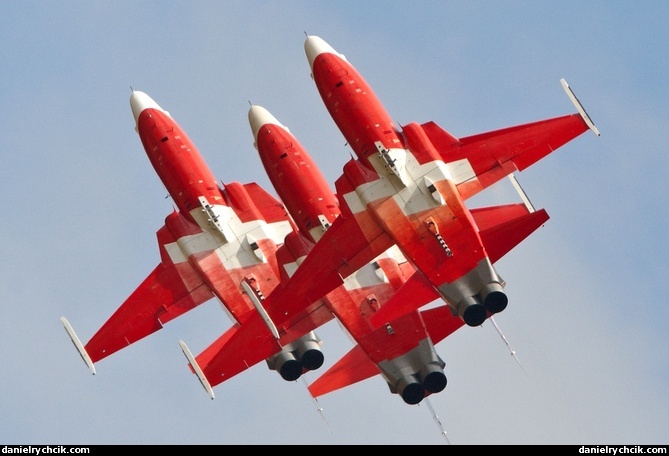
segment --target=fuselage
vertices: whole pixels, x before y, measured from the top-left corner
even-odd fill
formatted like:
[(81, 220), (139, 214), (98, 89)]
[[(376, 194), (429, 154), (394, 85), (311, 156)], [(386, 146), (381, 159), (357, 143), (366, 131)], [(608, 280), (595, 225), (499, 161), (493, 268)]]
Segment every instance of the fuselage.
[(264, 108), (255, 105), (250, 108), (248, 116), (254, 138), (254, 142), (264, 168), (273, 186), (295, 222), (299, 231), (312, 242), (317, 242), (327, 228), (340, 213), (338, 201), (325, 178), (312, 159), (292, 133)]
[(486, 317), (485, 298), (490, 291), (501, 292), (501, 281), (489, 261), (474, 221), (466, 207), (441, 156), (420, 126), (414, 123), (408, 124), (400, 131), (366, 81), (348, 61), (320, 38), (311, 36), (306, 39), (305, 49), (315, 83), (327, 109), (358, 158), (348, 163), (337, 187), (339, 196), (358, 218), (363, 229), (370, 224), (364, 213), (372, 214), (375, 223), (388, 233), (409, 261), (428, 278), (444, 299), (471, 325), (481, 324)]
[[(130, 102), (136, 122), (137, 131), (151, 164), (168, 191), (178, 210), (166, 218), (165, 225), (176, 241), (164, 247), (186, 283), (188, 271), (194, 271), (220, 300), (223, 307), (234, 321), (244, 321), (254, 310), (252, 303), (241, 291), (241, 281), (250, 280), (262, 285), (262, 292), (269, 293), (279, 282), (278, 268), (274, 254), (286, 235), (293, 230), (292, 222), (287, 216), (282, 220), (266, 220), (249, 192), (253, 191), (259, 197), (264, 197), (264, 192), (255, 185), (248, 186), (235, 182), (220, 186), (195, 145), (172, 117), (144, 92), (133, 91)], [(187, 262), (191, 268), (179, 266)]]
[(204, 196), (210, 204), (226, 204), (216, 179), (197, 148), (175, 120), (155, 102), (143, 92), (133, 91), (131, 98), (131, 106), (136, 122), (137, 132), (152, 165), (182, 215), (193, 223), (198, 223), (191, 213), (194, 209), (202, 209), (199, 198)]
[[(435, 393), (445, 386), (444, 364), (436, 353), (419, 312), (413, 311), (394, 320), (384, 327), (376, 328), (370, 323), (370, 318), (406, 281), (414, 271), (394, 245), (390, 250), (344, 279), (343, 284), (325, 295), (322, 300), (372, 361), (381, 371), (392, 391), (401, 394), (405, 401), (412, 403), (422, 400), (426, 389)], [(291, 213), (301, 232), (310, 242), (316, 243), (324, 236), (325, 232), (340, 214), (337, 199), (311, 157), (289, 130), (261, 106), (252, 106), (248, 114), (256, 146), (265, 169), (279, 196)], [(295, 254), (295, 267), (281, 261), (281, 267), (290, 267), (295, 270), (309, 254), (309, 248)], [(287, 238), (286, 247), (291, 248), (291, 243)]]

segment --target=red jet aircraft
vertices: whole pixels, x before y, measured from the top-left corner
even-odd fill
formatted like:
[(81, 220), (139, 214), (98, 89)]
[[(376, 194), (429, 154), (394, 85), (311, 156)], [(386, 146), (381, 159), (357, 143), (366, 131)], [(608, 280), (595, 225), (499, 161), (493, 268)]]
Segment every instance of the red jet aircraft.
[[(249, 115), (261, 157), (276, 189), (288, 203), (285, 207), (255, 184), (232, 183), (220, 187), (196, 147), (170, 115), (145, 93), (133, 91), (130, 100), (138, 134), (153, 166), (177, 206), (158, 233), (161, 262), (84, 347), (66, 318), (61, 319), (76, 348), (94, 375), (96, 362), (160, 329), (167, 322), (216, 296), (235, 324), (212, 347), (213, 352), (253, 314), (261, 316), (278, 339), (275, 349), (267, 359), (268, 366), (287, 380), (296, 380), (304, 372), (322, 366), (321, 341), (312, 330), (338, 315), (354, 335), (362, 332), (361, 322), (346, 314), (361, 311), (370, 315), (398, 289), (414, 271), (399, 252), (387, 252), (346, 279), (346, 285), (297, 313), (279, 332), (267, 317), (262, 302), (264, 293), (270, 293), (281, 280), (287, 280), (300, 262), (339, 214), (338, 201), (321, 173), (293, 136), (267, 112), (261, 107), (252, 107)], [(403, 344), (393, 349), (390, 341), (384, 351), (412, 352), (409, 356), (430, 365), (430, 393), (445, 387), (444, 363), (439, 359), (415, 311), (413, 316), (401, 317), (409, 331), (406, 339), (394, 339)], [(185, 344), (180, 342), (183, 351), (212, 399), (214, 394)], [(422, 385), (416, 384), (402, 390), (408, 402), (423, 399)], [(383, 367), (390, 376), (404, 365), (401, 356)], [(286, 206), (297, 222), (286, 213)], [(288, 159), (283, 155), (292, 152)]]
[[(200, 371), (209, 385), (215, 386), (272, 355), (280, 345), (275, 329), (286, 327), (295, 316), (345, 283), (347, 278), (395, 246), (416, 270), (386, 303), (372, 314), (361, 317), (368, 326), (366, 335), (380, 328), (391, 336), (396, 332), (393, 323), (438, 298), (446, 302), (448, 312), (441, 312), (444, 321), (458, 320), (458, 325), (480, 326), (487, 317), (505, 309), (508, 301), (504, 288), (505, 284), (492, 265), (548, 219), (546, 210), (535, 210), (524, 197), (524, 203), (469, 209), (464, 205), (467, 199), (516, 171), (521, 171), (588, 130), (599, 132), (565, 81), (561, 81), (577, 113), (461, 138), (457, 138), (432, 122), (396, 126), (368, 84), (345, 58), (319, 37), (307, 36), (305, 50), (317, 88), (329, 112), (357, 157), (347, 162), (336, 184), (340, 213), (309, 252), (289, 279), (283, 280), (263, 301), (264, 315), (254, 314), (246, 322), (196, 358), (193, 368)], [(317, 396), (378, 373), (378, 369), (361, 372), (355, 363), (357, 347), (309, 389)], [(418, 368), (412, 366), (390, 390), (401, 393), (401, 385), (425, 382)], [(439, 331), (451, 326), (444, 322), (437, 328), (427, 330), (434, 340), (441, 340)]]
[[(343, 285), (324, 296), (323, 300), (357, 344), (355, 349), (334, 368), (337, 373), (329, 376), (328, 387), (343, 386), (380, 373), (389, 385), (391, 392), (401, 395), (405, 402), (412, 404), (420, 402), (426, 395), (439, 392), (446, 386), (446, 377), (443, 371), (444, 365), (433, 345), (461, 326), (461, 320), (452, 317), (445, 307), (422, 314), (415, 310), (392, 320), (385, 327), (374, 328), (370, 321), (371, 316), (381, 308), (415, 271), (395, 245), (343, 280)], [(256, 147), (270, 180), (298, 226), (298, 231), (306, 236), (311, 243), (310, 251), (340, 214), (338, 201), (310, 156), (291, 132), (266, 110), (259, 106), (251, 106), (249, 117)], [(314, 200), (305, 204), (304, 195), (310, 195)], [(310, 187), (319, 181), (318, 192)], [(392, 325), (392, 332), (386, 329)]]
[[(279, 265), (276, 259), (276, 251), (295, 227), (283, 204), (254, 183), (242, 184), (235, 182), (220, 186), (194, 144), (173, 118), (145, 93), (134, 90), (129, 98), (136, 125), (136, 130), (152, 165), (174, 201), (176, 208), (165, 220), (165, 225), (157, 231), (161, 262), (84, 346), (66, 318), (60, 318), (75, 346), (93, 374), (98, 361), (162, 328), (164, 324), (216, 296), (235, 324), (242, 324), (253, 314), (258, 313), (257, 298), (262, 292), (269, 293), (280, 281)], [(282, 347), (289, 357), (291, 351), (296, 352), (299, 360), (293, 356), (293, 363), (286, 363), (280, 374), (292, 380), (296, 372), (318, 368), (323, 362), (320, 339), (313, 332), (305, 331), (298, 325), (299, 336), (287, 335), (291, 340)], [(311, 312), (312, 328), (333, 318), (330, 311)]]

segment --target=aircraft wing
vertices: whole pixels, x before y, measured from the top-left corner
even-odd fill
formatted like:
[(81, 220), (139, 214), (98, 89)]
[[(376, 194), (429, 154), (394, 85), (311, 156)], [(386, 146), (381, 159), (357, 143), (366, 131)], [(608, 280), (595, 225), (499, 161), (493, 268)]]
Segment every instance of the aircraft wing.
[(562, 78), (560, 83), (578, 112), (576, 113), (465, 137), (458, 139), (433, 122), (429, 122), (421, 125), (423, 129), (447, 164), (462, 197), (466, 199), (488, 187), (516, 170), (521, 171), (533, 164), (589, 129), (596, 135), (600, 135), (599, 131), (566, 81)]
[(186, 262), (175, 265), (166, 250), (165, 246), (176, 241), (164, 225), (157, 233), (161, 254), (161, 262), (101, 327), (84, 347), (84, 354), (76, 343), (77, 339), (67, 323), (66, 329), (86, 362), (86, 356), (94, 363), (161, 329), (165, 323), (196, 307), (214, 296), (212, 292)]
[[(284, 346), (290, 343), (333, 318), (331, 311), (321, 302), (317, 302), (301, 313), (288, 324), (278, 327), (279, 339), (274, 336), (262, 314), (258, 312), (252, 312), (248, 319), (241, 324), (236, 324), (227, 331), (196, 357), (189, 360), (190, 369), (194, 372), (201, 371), (207, 382), (212, 388), (260, 362), (265, 360), (280, 352)], [(204, 385), (204, 379), (200, 378)]]
[(533, 164), (576, 137), (588, 130), (588, 125), (580, 114), (573, 114), (497, 130), (457, 139), (433, 122), (424, 123), (421, 126), (441, 155), (453, 177), (463, 199), (467, 199), (515, 171), (521, 171)]
[(255, 182), (243, 184), (243, 186), (249, 196), (249, 203), (245, 206), (253, 206), (257, 207), (261, 214), (263, 219), (268, 223), (272, 223), (276, 222), (281, 223), (285, 223), (290, 220), (284, 205)]
[(280, 324), (322, 298), (343, 283), (343, 278), (347, 277), (382, 254), (394, 244), (386, 233), (379, 229), (370, 236), (364, 236), (358, 223), (352, 215), (343, 213), (334, 221), (287, 282), (281, 284), (268, 298), (267, 310), (276, 324)]
[[(345, 283), (342, 279), (379, 256), (378, 248), (382, 254), (391, 244), (381, 235), (370, 243), (356, 232), (359, 228), (354, 219), (339, 216), (328, 229), (318, 243), (307, 246), (309, 253), (290, 278), (285, 277), (266, 299), (258, 304), (263, 307), (260, 312), (250, 312), (249, 318), (234, 326), (197, 356), (189, 360), (191, 370), (196, 373), (202, 372), (201, 382), (214, 387), (254, 365), (276, 354), (286, 345), (333, 318), (333, 314), (322, 298)], [(281, 264), (285, 265), (289, 256), (296, 258), (295, 250), (289, 254), (287, 247), (298, 248), (294, 241), (300, 236), (287, 236), (285, 245), (276, 252)], [(319, 251), (326, 254), (315, 256), (324, 260), (316, 263), (311, 262), (312, 254)], [(337, 305), (335, 300), (329, 305)], [(283, 299), (287, 295), (292, 299)]]

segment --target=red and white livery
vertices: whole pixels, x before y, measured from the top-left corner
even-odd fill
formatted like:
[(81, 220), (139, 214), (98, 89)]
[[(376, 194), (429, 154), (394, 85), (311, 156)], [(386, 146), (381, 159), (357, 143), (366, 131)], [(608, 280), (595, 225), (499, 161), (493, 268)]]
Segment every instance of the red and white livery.
[[(276, 337), (266, 326), (281, 327), (304, 309), (346, 284), (349, 277), (396, 247), (415, 270), (380, 308), (363, 320), (370, 325), (365, 334), (372, 335), (380, 328), (389, 335), (396, 334), (394, 324), (426, 304), (440, 298), (448, 307), (426, 311), (441, 318), (441, 324), (426, 324), (428, 334), (437, 342), (461, 325), (478, 326), (488, 317), (505, 309), (508, 302), (504, 282), (492, 265), (549, 219), (545, 210), (535, 210), (526, 198), (520, 203), (469, 209), (466, 200), (500, 180), (533, 164), (589, 129), (600, 134), (564, 80), (562, 84), (576, 108), (577, 113), (461, 138), (457, 138), (433, 122), (396, 125), (368, 84), (347, 59), (319, 37), (307, 36), (305, 50), (315, 84), (330, 114), (356, 156), (344, 165), (343, 173), (335, 184), (340, 213), (331, 223), (288, 280), (283, 280), (265, 300), (266, 320), (256, 314), (221, 344), (196, 360), (211, 385), (217, 385), (270, 355)], [(374, 352), (359, 345), (309, 388), (313, 395), (320, 395), (380, 372), (373, 368), (363, 372), (358, 361)], [(420, 372), (413, 365), (397, 385), (412, 377), (420, 381)]]

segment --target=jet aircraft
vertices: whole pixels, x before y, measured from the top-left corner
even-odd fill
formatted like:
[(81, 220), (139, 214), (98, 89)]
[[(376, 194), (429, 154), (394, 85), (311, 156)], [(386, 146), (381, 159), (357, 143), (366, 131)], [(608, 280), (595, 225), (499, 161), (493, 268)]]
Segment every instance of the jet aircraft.
[[(195, 145), (172, 117), (144, 92), (133, 91), (129, 99), (138, 134), (150, 161), (176, 206), (157, 233), (161, 261), (84, 346), (65, 317), (60, 318), (69, 336), (92, 373), (96, 374), (95, 363), (160, 329), (168, 322), (216, 296), (236, 326), (243, 323), (256, 312), (257, 297), (270, 292), (281, 280), (275, 253), (288, 234), (297, 229), (283, 204), (255, 183), (242, 184), (238, 182), (219, 185)], [(289, 378), (304, 370), (319, 368), (324, 359), (320, 350), (321, 341), (314, 332), (301, 331), (299, 337), (289, 333), (282, 347), (288, 358), (294, 351), (293, 363), (287, 363), (280, 373)], [(310, 315), (314, 327), (334, 318), (330, 312), (316, 309)]]
[[(322, 299), (357, 345), (348, 357), (339, 362), (339, 366), (355, 366), (351, 369), (335, 369), (346, 374), (346, 385), (378, 373), (383, 376), (392, 392), (400, 395), (406, 403), (417, 404), (427, 395), (442, 391), (447, 384), (443, 369), (445, 365), (437, 353), (433, 345), (461, 326), (461, 321), (452, 317), (444, 308), (423, 314), (415, 310), (390, 321), (393, 329), (390, 333), (386, 327), (374, 328), (369, 319), (384, 305), (415, 271), (396, 246), (392, 247), (356, 272), (344, 279), (343, 284)], [(310, 249), (317, 243), (340, 214), (338, 201), (311, 157), (290, 131), (265, 109), (256, 105), (249, 110), (249, 119), (256, 147), (264, 167), (274, 187), (298, 226), (298, 233), (304, 233), (311, 243)], [(308, 195), (318, 200), (306, 203), (302, 195)], [(341, 385), (341, 375), (338, 380), (328, 382), (329, 386)], [(320, 183), (315, 192), (314, 182)]]
[[(379, 329), (392, 336), (397, 322), (429, 303), (441, 299), (446, 305), (423, 312), (440, 311), (441, 325), (427, 330), (436, 339), (460, 326), (480, 326), (488, 317), (504, 310), (508, 303), (504, 281), (492, 265), (548, 220), (546, 210), (535, 210), (519, 187), (523, 203), (468, 209), (466, 200), (504, 178), (525, 169), (589, 129), (599, 137), (599, 132), (567, 83), (560, 80), (577, 113), (459, 138), (432, 122), (396, 125), (368, 84), (346, 58), (317, 36), (307, 36), (305, 50), (316, 86), (327, 109), (355, 155), (343, 166), (343, 173), (335, 185), (340, 212), (287, 280), (283, 280), (263, 301), (264, 314), (255, 313), (244, 323), (191, 361), (191, 367), (202, 375), (210, 387), (216, 386), (269, 356), (281, 345), (275, 328), (283, 328), (301, 312), (344, 284), (349, 277), (395, 246), (415, 271), (380, 308), (362, 318), (368, 326), (364, 334), (373, 334)], [(358, 364), (360, 350), (357, 346), (309, 389), (317, 396), (376, 374), (379, 370)], [(420, 370), (403, 370), (398, 386), (424, 382)], [(262, 129), (253, 128), (259, 149)], [(409, 404), (417, 402), (410, 393)]]
[[(84, 346), (65, 317), (61, 319), (72, 341), (94, 375), (95, 363), (158, 330), (166, 323), (216, 296), (235, 324), (212, 346), (214, 351), (254, 313), (266, 318), (262, 303), (264, 293), (270, 293), (279, 282), (288, 278), (339, 213), (338, 203), (327, 182), (299, 142), (263, 108), (255, 106), (248, 112), (257, 146), (269, 175), (278, 192), (288, 202), (285, 207), (256, 184), (218, 184), (195, 146), (173, 118), (145, 93), (133, 90), (130, 101), (138, 133), (151, 163), (177, 206), (157, 233), (162, 261)], [(284, 380), (296, 380), (303, 372), (319, 368), (323, 362), (320, 340), (313, 330), (337, 315), (354, 335), (362, 332), (361, 319), (346, 315), (359, 311), (370, 315), (413, 273), (413, 269), (399, 253), (389, 251), (347, 278), (345, 286), (297, 313), (289, 324), (273, 331), (280, 340), (267, 360), (268, 368), (278, 371)], [(400, 351), (405, 357), (423, 357), (430, 366), (431, 393), (446, 386), (443, 366), (427, 336), (422, 320), (415, 311), (411, 316), (403, 317), (407, 338), (393, 338), (403, 346), (377, 342), (378, 352)], [(212, 399), (214, 393), (197, 366), (186, 344), (180, 341), (181, 348)], [(423, 387), (416, 383), (402, 390), (406, 401), (417, 401), (424, 397)], [(394, 383), (404, 358), (398, 357), (381, 365)], [(282, 159), (287, 150), (293, 153), (288, 160)]]

